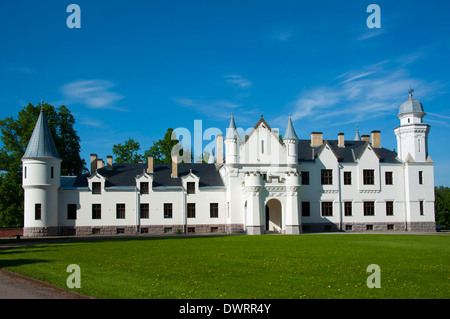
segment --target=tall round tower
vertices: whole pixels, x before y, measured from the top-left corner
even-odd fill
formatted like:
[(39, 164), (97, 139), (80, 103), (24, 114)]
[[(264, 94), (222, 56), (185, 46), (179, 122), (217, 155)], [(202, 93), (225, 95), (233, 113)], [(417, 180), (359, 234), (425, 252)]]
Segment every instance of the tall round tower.
[(420, 102), (412, 97), (413, 90), (410, 90), (408, 99), (400, 105), (398, 117), (400, 120), (400, 126), (394, 129), (397, 139), (398, 156), (402, 161), (411, 160), (411, 156), (415, 162), (425, 162), (428, 155), (428, 135), (430, 127), (429, 125), (422, 122), (424, 116), (426, 115)]
[(50, 131), (48, 125), (46, 117), (41, 107), (40, 114), (22, 160), (23, 172), (22, 183), (24, 190), (24, 236), (34, 237), (52, 235), (58, 235), (58, 190), (60, 186), (60, 168), (61, 160), (58, 154)]

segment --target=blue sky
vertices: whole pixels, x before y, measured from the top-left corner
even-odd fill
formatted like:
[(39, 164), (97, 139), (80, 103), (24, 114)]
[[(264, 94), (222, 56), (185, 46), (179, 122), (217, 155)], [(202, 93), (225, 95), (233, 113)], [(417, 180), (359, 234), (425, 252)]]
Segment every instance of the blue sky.
[[(407, 1), (356, 0), (352, 1), (233, 1), (166, 1), (80, 1), (44, 1), (0, 0), (0, 118), (17, 115), (18, 111), (29, 102), (35, 104), (42, 100), (56, 106), (65, 104), (76, 118), (76, 129), (81, 139), (82, 155), (88, 162), (90, 153), (96, 153), (102, 158), (112, 154), (112, 146), (131, 137), (140, 142), (143, 150), (162, 137), (168, 127), (190, 129), (193, 137), (194, 120), (202, 120), (202, 129), (217, 128), (225, 132), (232, 111), (238, 126), (246, 129), (254, 126), (262, 114), (272, 128), (278, 128), (283, 135), (290, 112), (298, 137), (308, 139), (312, 131), (321, 131), (327, 139), (337, 139), (337, 133), (344, 132), (347, 139), (353, 139), (357, 123), (361, 134), (369, 134), (373, 130), (381, 130), (381, 145), (391, 150), (397, 147), (393, 129), (400, 124), (396, 116), (400, 104), (407, 99), (410, 86), (415, 89), (414, 97), (421, 101), (427, 114), (424, 121), (431, 125), (429, 140), (429, 154), (435, 162), (435, 184), (450, 186), (450, 153), (447, 146), (450, 131), (449, 86), (450, 27), (449, 18), (450, 2), (441, 0)], [(81, 29), (68, 29), (66, 7), (73, 2), (81, 7)], [(377, 3), (381, 9), (381, 29), (367, 28), (367, 5)], [(202, 148), (211, 141), (204, 140)]]

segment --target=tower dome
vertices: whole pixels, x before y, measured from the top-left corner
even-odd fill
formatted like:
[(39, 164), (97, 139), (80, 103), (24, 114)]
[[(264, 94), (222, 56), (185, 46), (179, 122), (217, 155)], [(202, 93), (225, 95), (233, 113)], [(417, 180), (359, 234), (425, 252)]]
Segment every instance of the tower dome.
[(413, 92), (412, 88), (409, 92), (409, 98), (404, 102), (400, 105), (399, 112), (398, 116), (399, 115), (410, 113), (421, 113), (422, 116), (425, 115), (423, 108), (422, 103), (416, 99), (413, 98)]

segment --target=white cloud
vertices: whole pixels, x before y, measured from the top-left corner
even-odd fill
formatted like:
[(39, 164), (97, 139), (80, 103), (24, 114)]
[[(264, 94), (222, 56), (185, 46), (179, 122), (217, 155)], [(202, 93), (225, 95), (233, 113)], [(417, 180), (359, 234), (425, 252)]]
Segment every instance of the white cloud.
[(251, 86), (252, 84), (252, 82), (246, 79), (239, 75), (227, 75), (224, 77), (228, 80), (225, 82), (234, 84), (241, 88), (246, 88)]
[(399, 107), (400, 103), (407, 99), (409, 87), (416, 88), (421, 97), (437, 94), (441, 85), (435, 82), (429, 83), (410, 77), (407, 71), (401, 68), (396, 70), (397, 65), (392, 66), (390, 61), (384, 61), (379, 63), (364, 67), (359, 70), (351, 70), (340, 75), (335, 79), (342, 80), (334, 85), (322, 86), (303, 91), (296, 100), (291, 103), (293, 120), (306, 118), (312, 121), (319, 120), (326, 125), (332, 126), (355, 122), (360, 122), (383, 116), (387, 113), (391, 113)]
[(116, 106), (116, 103), (124, 98), (124, 97), (110, 90), (115, 86), (112, 82), (104, 80), (95, 79), (93, 80), (81, 80), (72, 82), (65, 85), (61, 89), (65, 99), (71, 101), (68, 103), (81, 103), (90, 108), (97, 109), (107, 109), (124, 110)]
[(288, 31), (284, 31), (284, 32), (275, 33), (273, 36), (276, 40), (284, 42), (284, 41), (288, 41), (292, 36), (292, 33)]

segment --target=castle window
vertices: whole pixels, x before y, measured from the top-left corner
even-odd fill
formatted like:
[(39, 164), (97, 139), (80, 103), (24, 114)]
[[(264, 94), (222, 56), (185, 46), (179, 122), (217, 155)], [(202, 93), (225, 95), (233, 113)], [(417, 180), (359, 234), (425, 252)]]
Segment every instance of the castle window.
[(347, 201), (345, 202), (344, 203), (344, 215), (347, 216), (352, 216), (352, 203), (351, 201)]
[(322, 216), (333, 216), (333, 202), (323, 202), (321, 203), (322, 207)]
[(301, 181), (302, 185), (309, 185), (309, 171), (302, 171), (301, 174)]
[(141, 203), (140, 206), (140, 218), (143, 218), (148, 219), (149, 217), (149, 204), (147, 203)]
[(324, 169), (322, 170), (321, 171), (321, 184), (324, 185), (332, 185), (332, 170), (330, 169)]
[(386, 201), (386, 216), (393, 216), (394, 214), (394, 208), (393, 201)]
[(385, 184), (388, 185), (393, 185), (393, 172), (385, 172)]
[(351, 185), (351, 172), (347, 171), (344, 171), (344, 185)]
[(75, 204), (68, 204), (67, 207), (67, 219), (70, 220), (76, 220), (77, 214), (77, 205)]
[(27, 176), (27, 168), (25, 165), (24, 170), (24, 177), (26, 180)]
[(363, 170), (363, 181), (364, 185), (374, 185), (374, 170)]
[(190, 194), (195, 194), (195, 182), (187, 182), (187, 193)]
[(40, 220), (41, 218), (41, 204), (39, 203), (37, 204), (35, 204), (35, 220)]
[(419, 184), (423, 184), (423, 171), (419, 171)]
[(306, 202), (302, 202), (302, 216), (310, 216), (310, 202), (304, 201)]
[(187, 206), (187, 217), (190, 218), (195, 218), (195, 203), (188, 203)]
[(149, 194), (149, 183), (147, 182), (141, 182), (140, 184), (140, 188), (141, 194)]
[(262, 140), (261, 143), (261, 153), (264, 154), (264, 140)]
[(420, 215), (424, 215), (424, 203), (423, 201), (419, 201), (419, 205)]
[(93, 182), (92, 185), (92, 194), (101, 194), (101, 183), (99, 182)]
[(365, 203), (363, 205), (364, 209), (364, 216), (374, 216), (374, 202), (372, 201), (363, 202)]
[(172, 218), (172, 203), (164, 203), (164, 218)]
[(218, 203), (210, 203), (210, 218), (218, 218)]
[(116, 204), (116, 218), (119, 219), (125, 219), (125, 204), (121, 203), (120, 204)]
[(92, 219), (101, 219), (101, 204), (92, 204)]
[(51, 177), (53, 180), (54, 176), (54, 167), (51, 167)]

